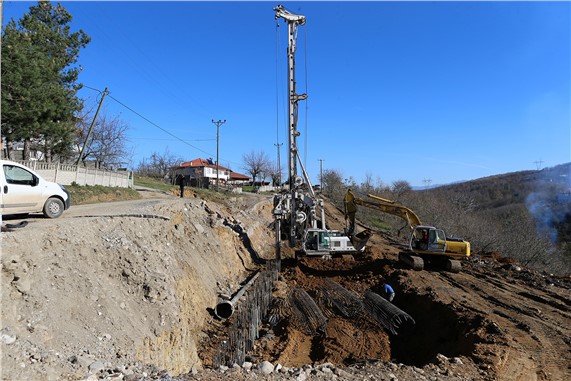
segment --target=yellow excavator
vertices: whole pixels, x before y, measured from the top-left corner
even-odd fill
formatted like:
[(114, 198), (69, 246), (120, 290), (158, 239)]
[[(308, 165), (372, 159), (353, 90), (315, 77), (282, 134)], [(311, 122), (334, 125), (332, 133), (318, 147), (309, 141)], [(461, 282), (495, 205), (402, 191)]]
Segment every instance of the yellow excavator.
[(443, 230), (430, 226), (422, 225), (419, 217), (410, 209), (405, 206), (397, 204), (393, 201), (370, 194), (366, 195), (374, 200), (366, 200), (355, 196), (350, 188), (344, 197), (345, 217), (349, 222), (348, 235), (352, 237), (355, 231), (355, 217), (358, 205), (363, 206), (399, 217), (406, 221), (411, 230), (411, 234), (408, 245), (408, 249), (399, 253), (399, 260), (415, 270), (424, 270), (424, 261), (442, 262), (447, 271), (458, 272), (462, 269), (460, 260), (470, 257), (470, 243), (458, 238), (447, 238)]

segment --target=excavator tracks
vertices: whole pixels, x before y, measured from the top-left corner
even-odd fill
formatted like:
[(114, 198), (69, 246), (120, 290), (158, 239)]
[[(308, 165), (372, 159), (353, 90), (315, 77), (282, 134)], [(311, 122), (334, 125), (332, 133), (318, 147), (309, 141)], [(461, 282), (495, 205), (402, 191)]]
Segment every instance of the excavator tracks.
[(448, 272), (457, 273), (461, 271), (462, 266), (460, 261), (458, 260), (448, 259), (447, 258), (445, 267)]
[[(413, 255), (407, 252), (399, 252), (399, 261), (416, 271), (420, 271), (424, 269), (425, 265), (424, 260), (421, 256)], [(462, 268), (461, 261), (453, 259), (447, 258), (443, 261), (440, 259), (435, 261), (439, 266), (444, 268), (447, 272), (456, 273), (460, 272)]]
[(410, 255), (409, 253), (405, 252), (400, 252), (399, 255), (399, 261), (405, 264), (411, 268), (416, 271), (420, 271), (424, 269), (424, 261), (421, 257), (417, 256)]

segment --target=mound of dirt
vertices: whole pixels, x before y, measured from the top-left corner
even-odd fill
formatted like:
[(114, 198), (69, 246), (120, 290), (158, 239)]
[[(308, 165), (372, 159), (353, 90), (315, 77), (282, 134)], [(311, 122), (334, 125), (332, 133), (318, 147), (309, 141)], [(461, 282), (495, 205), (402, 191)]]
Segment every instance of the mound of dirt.
[[(266, 223), (271, 216), (268, 198), (229, 198), (229, 206), (211, 203), (195, 198), (179, 198), (163, 196), (159, 199), (147, 198), (140, 200), (72, 207), (61, 219), (50, 220), (32, 216), (27, 227), (2, 234), (1, 284), (2, 296), (2, 379), (81, 379), (91, 370), (106, 367), (125, 369), (139, 364), (150, 364), (177, 375), (201, 367), (197, 344), (205, 336), (202, 332), (212, 317), (207, 309), (216, 305), (219, 295), (231, 293), (248, 273), (256, 268), (256, 256), (269, 255), (269, 250), (263, 238), (268, 235)], [(243, 231), (252, 239), (247, 247), (243, 241)]]

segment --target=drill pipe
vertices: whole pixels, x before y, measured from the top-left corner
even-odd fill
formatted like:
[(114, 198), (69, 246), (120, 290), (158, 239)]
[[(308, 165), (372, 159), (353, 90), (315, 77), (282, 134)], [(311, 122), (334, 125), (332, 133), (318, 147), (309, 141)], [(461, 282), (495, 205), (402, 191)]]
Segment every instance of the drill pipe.
[(374, 317), (374, 319), (393, 334), (398, 336), (398, 330), (409, 330), (415, 323), (414, 319), (409, 315), (379, 295), (368, 289), (365, 294), (365, 299), (364, 303), (368, 312)]
[(234, 307), (237, 302), (244, 294), (248, 289), (256, 280), (260, 273), (258, 271), (235, 295), (231, 300), (227, 301), (223, 301), (217, 304), (214, 311), (216, 316), (221, 319), (227, 319), (232, 316), (234, 311)]

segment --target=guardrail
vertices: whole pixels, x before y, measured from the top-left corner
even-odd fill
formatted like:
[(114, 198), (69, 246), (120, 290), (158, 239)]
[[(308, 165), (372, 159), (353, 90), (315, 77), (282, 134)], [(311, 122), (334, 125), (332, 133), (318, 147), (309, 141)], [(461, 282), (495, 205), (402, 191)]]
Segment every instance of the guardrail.
[(101, 185), (103, 186), (133, 188), (133, 177), (131, 171), (110, 171), (93, 168), (89, 168), (79, 165), (55, 163), (51, 163), (36, 161), (16, 161), (19, 163), (28, 167), (43, 177), (44, 179), (64, 185), (69, 185), (74, 182), (80, 185)]

